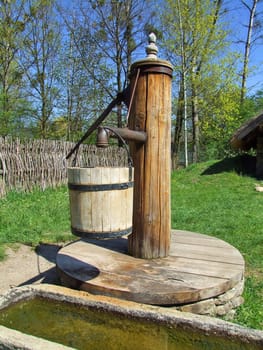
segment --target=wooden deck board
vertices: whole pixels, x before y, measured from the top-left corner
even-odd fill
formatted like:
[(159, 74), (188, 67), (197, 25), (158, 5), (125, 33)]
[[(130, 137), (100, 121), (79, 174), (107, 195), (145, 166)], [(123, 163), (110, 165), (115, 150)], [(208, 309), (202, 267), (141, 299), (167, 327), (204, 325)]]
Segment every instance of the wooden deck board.
[(238, 250), (222, 240), (204, 235), (191, 232), (172, 230), (172, 243), (169, 257), (157, 259), (138, 259), (127, 254), (127, 239), (123, 238), (103, 241), (80, 240), (68, 245), (60, 250), (57, 256), (57, 268), (63, 284), (74, 288), (78, 288), (96, 294), (107, 295), (149, 304), (163, 305), (167, 304), (172, 305), (194, 302), (219, 295), (234, 287), (244, 276), (244, 261)]

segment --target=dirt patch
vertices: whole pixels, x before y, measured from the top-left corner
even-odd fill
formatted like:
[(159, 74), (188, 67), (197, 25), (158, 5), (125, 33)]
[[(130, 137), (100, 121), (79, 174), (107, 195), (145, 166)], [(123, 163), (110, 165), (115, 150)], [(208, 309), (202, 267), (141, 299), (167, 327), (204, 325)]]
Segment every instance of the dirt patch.
[(0, 294), (2, 294), (11, 288), (29, 284), (38, 284), (42, 283), (59, 284), (58, 277), (56, 271), (56, 256), (58, 251), (61, 247), (61, 245), (51, 244), (41, 244), (34, 248), (24, 245), (20, 245), (13, 248), (8, 248), (6, 251), (7, 258), (0, 263), (0, 276), (1, 280), (0, 287)]

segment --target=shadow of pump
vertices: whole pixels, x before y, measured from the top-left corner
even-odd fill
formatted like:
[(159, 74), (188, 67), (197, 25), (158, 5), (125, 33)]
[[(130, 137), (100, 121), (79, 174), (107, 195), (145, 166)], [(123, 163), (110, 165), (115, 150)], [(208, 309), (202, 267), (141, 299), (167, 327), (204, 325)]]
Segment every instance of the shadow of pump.
[[(62, 246), (54, 244), (44, 244), (40, 243), (35, 249), (35, 252), (37, 256), (37, 261), (38, 269), (39, 273), (31, 278), (25, 281), (24, 281), (20, 284), (17, 286), (23, 286), (36, 283), (45, 283), (59, 285), (61, 284), (57, 275), (56, 266), (55, 268), (56, 261), (56, 257), (58, 252), (61, 248)], [(52, 267), (43, 271), (41, 271), (40, 262), (39, 258), (41, 257), (50, 262), (54, 264), (54, 267)]]

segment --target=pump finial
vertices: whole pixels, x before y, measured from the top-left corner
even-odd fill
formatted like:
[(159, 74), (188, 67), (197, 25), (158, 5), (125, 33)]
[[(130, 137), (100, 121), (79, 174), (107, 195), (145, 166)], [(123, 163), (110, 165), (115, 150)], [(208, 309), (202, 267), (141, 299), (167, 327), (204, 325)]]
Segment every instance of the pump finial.
[(150, 33), (148, 38), (149, 44), (146, 48), (147, 58), (150, 59), (157, 59), (158, 47), (156, 45), (156, 36), (153, 32), (151, 33)]

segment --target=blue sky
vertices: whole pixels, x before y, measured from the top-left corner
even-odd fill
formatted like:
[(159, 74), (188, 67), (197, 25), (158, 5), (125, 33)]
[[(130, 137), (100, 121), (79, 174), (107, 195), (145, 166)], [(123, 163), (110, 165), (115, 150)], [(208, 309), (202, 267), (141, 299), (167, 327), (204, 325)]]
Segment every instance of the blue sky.
[[(249, 68), (252, 70), (250, 71), (247, 83), (248, 93), (252, 94), (258, 90), (263, 89), (263, 38), (261, 41), (257, 41), (251, 48), (250, 57)], [(233, 31), (235, 41), (236, 40), (246, 40), (247, 30), (246, 25), (249, 19), (249, 11), (241, 4), (241, 0), (229, 0), (225, 2), (229, 10), (228, 18)], [(263, 24), (263, 1), (259, 1), (257, 5), (258, 19)], [(244, 54), (244, 44), (237, 44), (232, 46), (243, 54)], [(250, 7), (253, 0), (246, 0), (246, 2)]]
[[(242, 5), (241, 0), (224, 0), (223, 2), (229, 11), (228, 14), (227, 19), (229, 23), (232, 28), (235, 40), (246, 40), (246, 29), (245, 25), (248, 23), (249, 13), (247, 9)], [(263, 89), (263, 38), (261, 42), (257, 42), (251, 49), (250, 60), (249, 66), (251, 70), (248, 79), (247, 83), (248, 93), (252, 94), (258, 90)], [(259, 0), (259, 2), (257, 5), (257, 11), (261, 20), (263, 26), (263, 1)], [(69, 8), (73, 6), (79, 1), (77, 0), (60, 0), (64, 5), (64, 6)], [(232, 46), (242, 54), (244, 54), (244, 44), (237, 44)], [(245, 0), (248, 5), (251, 6), (253, 0)], [(140, 50), (139, 55), (145, 55), (144, 50)], [(147, 44), (147, 37), (146, 39), (146, 46)]]

